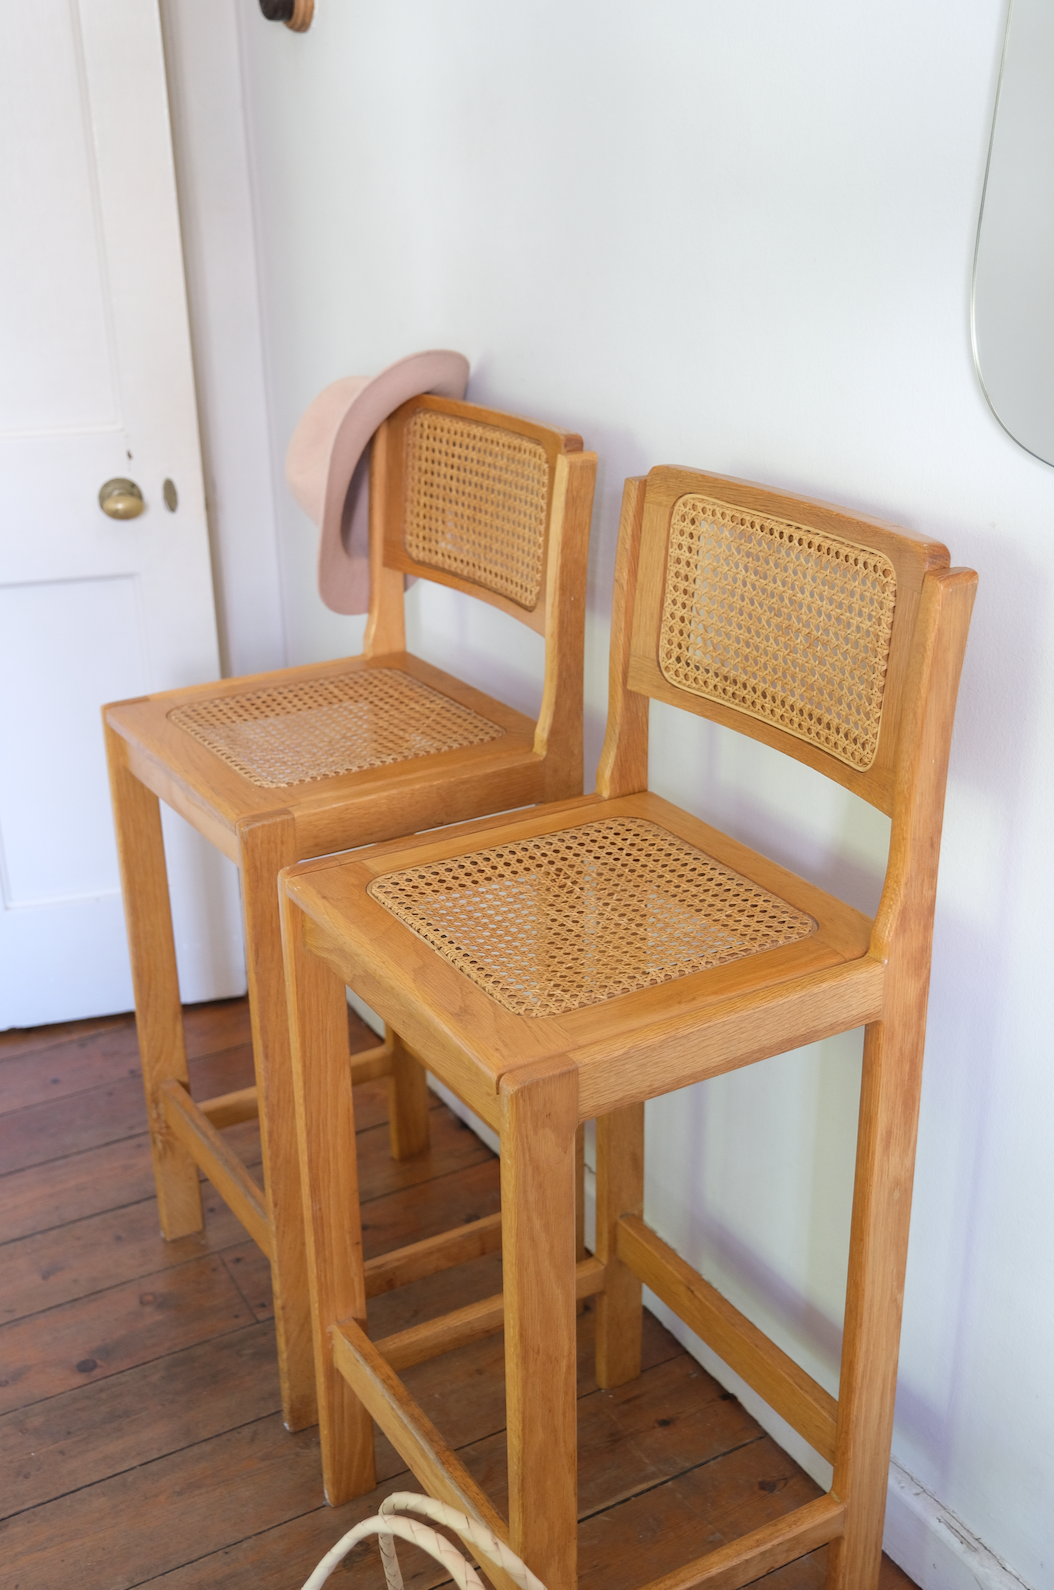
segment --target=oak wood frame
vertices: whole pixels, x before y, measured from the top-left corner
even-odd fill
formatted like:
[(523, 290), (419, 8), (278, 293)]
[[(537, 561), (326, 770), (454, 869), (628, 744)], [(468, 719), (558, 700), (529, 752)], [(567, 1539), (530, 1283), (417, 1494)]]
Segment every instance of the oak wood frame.
[[(428, 1489), (496, 1526), (494, 1511), (453, 1456), (441, 1450), (393, 1370), (491, 1329), (506, 1328), (510, 1521), (499, 1529), (552, 1590), (572, 1590), (576, 1580), (574, 1297), (586, 1288), (598, 1295), (597, 1381), (611, 1387), (640, 1373), (640, 1284), (649, 1285), (835, 1467), (831, 1493), (649, 1585), (646, 1590), (734, 1589), (823, 1543), (830, 1543), (828, 1590), (875, 1590), (879, 1575), (942, 812), (955, 702), (976, 582), (974, 571), (950, 568), (944, 547), (837, 510), (700, 473), (661, 469), (626, 483), (616, 567), (608, 729), (595, 795), (555, 803), (525, 815), (467, 823), (448, 833), (382, 844), (349, 858), (309, 861), (282, 874), (282, 904), (315, 1343), (323, 1392), (322, 1451), (327, 1497), (336, 1504), (373, 1484), (371, 1413)], [(895, 613), (891, 686), (875, 769), (866, 777), (784, 734), (778, 748), (836, 778), (893, 815), (887, 877), (874, 922), (646, 792), (648, 697), (671, 698), (643, 666), (656, 603), (649, 590), (677, 495), (692, 490), (750, 503), (890, 551), (904, 588)], [(557, 1017), (526, 1019), (500, 1007), (365, 892), (374, 876), (618, 813), (651, 817), (813, 915), (819, 930), (801, 943)], [(643, 1100), (862, 1024), (866, 1030), (841, 1382), (836, 1401), (643, 1223)], [(372, 1345), (363, 1334), (366, 1279), (357, 1244), (353, 1095), (331, 1038), (345, 981), (387, 1016), (434, 1071), (501, 1135), (503, 1296)], [(597, 1248), (588, 1270), (576, 1260), (573, 1172), (575, 1129), (597, 1117)], [(679, 692), (677, 703), (773, 743), (769, 727)], [(457, 1263), (478, 1238), (466, 1229), (435, 1240), (430, 1260)], [(372, 1284), (412, 1267), (411, 1249), (371, 1261)], [(342, 1226), (344, 1266), (334, 1254), (334, 1226)]]
[[(177, 1239), (204, 1224), (197, 1169), (203, 1170), (271, 1261), (284, 1418), (291, 1430), (314, 1424), (317, 1414), (277, 891), (278, 872), (302, 859), (489, 812), (575, 794), (582, 789), (582, 685), (585, 571), (596, 461), (578, 436), (475, 405), (420, 397), (402, 406), (374, 436), (370, 479), (371, 602), (361, 656), (170, 691), (104, 707), (104, 721), (162, 1234)], [(545, 576), (535, 611), (497, 603), (544, 636), (546, 644), (542, 706), (536, 722), (406, 652), (402, 570), (390, 560), (400, 534), (390, 436), (422, 405), (542, 439), (550, 465)], [(502, 726), (503, 736), (487, 744), (269, 791), (254, 785), (169, 720), (172, 710), (187, 703), (372, 668), (397, 668)], [(240, 868), (257, 1087), (198, 1103), (190, 1097), (158, 800), (164, 800)], [(428, 1146), (428, 1114), (423, 1069), (391, 1028), (384, 1042), (351, 1062), (354, 1080), (392, 1077), (391, 1149), (397, 1159)], [(261, 1125), (264, 1185), (259, 1187), (220, 1135), (223, 1127), (257, 1115)], [(493, 597), (469, 581), (445, 577), (443, 582), (489, 602)], [(414, 567), (426, 579), (437, 571)]]

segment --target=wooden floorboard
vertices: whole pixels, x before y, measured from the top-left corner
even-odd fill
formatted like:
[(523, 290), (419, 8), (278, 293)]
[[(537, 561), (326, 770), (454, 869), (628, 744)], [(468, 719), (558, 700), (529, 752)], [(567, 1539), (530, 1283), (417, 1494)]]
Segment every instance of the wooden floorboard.
[[(0, 1035), (0, 1581), (1, 1590), (206, 1590), (295, 1590), (334, 1541), (395, 1488), (418, 1488), (385, 1438), (377, 1436), (378, 1488), (337, 1510), (322, 1505), (316, 1431), (290, 1436), (281, 1424), (268, 1264), (207, 1183), (205, 1231), (169, 1244), (159, 1238), (133, 1018), (121, 1016)], [(628, 1590), (818, 1494), (813, 1483), (650, 1315), (646, 1315), (642, 1377), (612, 1392), (597, 1388), (592, 1364), (593, 1313), (579, 1318), (580, 1557), (582, 1590)], [(429, 1153), (397, 1164), (387, 1154), (387, 1084), (374, 1081), (355, 1090), (365, 1246), (368, 1256), (493, 1212), (498, 1206), (498, 1162), (437, 1100)], [(502, 1340), (497, 1336), (407, 1371), (409, 1388), (500, 1508), (506, 1492)], [(198, 1097), (246, 1086), (253, 1076), (245, 1000), (188, 1009), (186, 1023), (192, 1078)], [(372, 1300), (370, 1333), (381, 1337), (501, 1289), (500, 1256), (492, 1255)], [(820, 1550), (757, 1582), (770, 1590), (821, 1590), (825, 1555)], [(376, 1547), (364, 1543), (338, 1578), (363, 1590), (383, 1590)], [(400, 1551), (407, 1590), (430, 1590), (446, 1577), (432, 1560), (407, 1547)], [(259, 1129), (244, 1122), (228, 1138), (250, 1168), (259, 1164)], [(907, 1577), (885, 1560), (882, 1590), (913, 1590)], [(353, 1048), (375, 1041), (353, 1018)]]

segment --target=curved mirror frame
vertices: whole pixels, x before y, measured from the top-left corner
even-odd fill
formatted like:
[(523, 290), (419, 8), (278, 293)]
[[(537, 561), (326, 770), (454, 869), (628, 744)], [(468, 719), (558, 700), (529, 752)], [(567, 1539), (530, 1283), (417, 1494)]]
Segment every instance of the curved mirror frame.
[(972, 332), (975, 363), (987, 400), (1003, 428), (1031, 454), (1054, 465), (1054, 5), (1050, 0), (1011, 0), (975, 253), (972, 304)]

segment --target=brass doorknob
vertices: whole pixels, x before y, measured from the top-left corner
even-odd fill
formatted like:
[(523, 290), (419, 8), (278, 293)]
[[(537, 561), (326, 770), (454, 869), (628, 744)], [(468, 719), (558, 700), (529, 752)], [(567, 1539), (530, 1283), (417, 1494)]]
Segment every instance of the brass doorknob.
[(100, 488), (98, 501), (103, 512), (113, 519), (125, 520), (135, 518), (144, 511), (145, 505), (140, 488), (131, 480), (124, 478), (115, 478), (108, 481)]

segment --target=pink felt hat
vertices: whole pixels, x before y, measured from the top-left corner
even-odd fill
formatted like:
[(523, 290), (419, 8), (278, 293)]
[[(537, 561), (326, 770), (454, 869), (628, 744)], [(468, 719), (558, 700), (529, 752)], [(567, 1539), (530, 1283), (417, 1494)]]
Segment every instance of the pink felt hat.
[(296, 427), (286, 456), (286, 477), (295, 499), (321, 531), (318, 567), (319, 592), (327, 607), (341, 614), (365, 613), (369, 606), (368, 461), (371, 440), (379, 425), (400, 405), (423, 392), (459, 399), (465, 394), (470, 364), (460, 352), (434, 350), (406, 356), (373, 377), (346, 377), (327, 386), (311, 403)]

